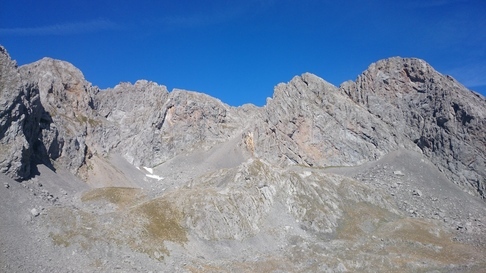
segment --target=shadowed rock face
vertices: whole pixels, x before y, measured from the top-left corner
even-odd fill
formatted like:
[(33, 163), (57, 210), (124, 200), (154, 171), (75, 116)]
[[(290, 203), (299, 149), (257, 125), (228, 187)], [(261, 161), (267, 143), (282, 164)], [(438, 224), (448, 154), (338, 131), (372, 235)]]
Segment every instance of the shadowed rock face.
[(43, 163), (53, 160), (61, 166), (76, 172), (84, 164), (88, 150), (87, 143), (88, 139), (87, 135), (88, 127), (94, 123), (93, 102), (92, 98), (98, 90), (85, 80), (81, 71), (69, 63), (48, 58), (44, 59), (19, 68), (24, 87), (29, 93), (39, 97), (41, 108), (40, 112), (39, 125), (36, 131), (39, 149), (36, 153)]
[(41, 121), (43, 111), (38, 92), (24, 85), (21, 75), (15, 62), (11, 60), (5, 48), (0, 46), (0, 170), (16, 180), (20, 180), (30, 176), (32, 172), (32, 161), (36, 156), (36, 151), (41, 150), (40, 144), (38, 140), (40, 131)]

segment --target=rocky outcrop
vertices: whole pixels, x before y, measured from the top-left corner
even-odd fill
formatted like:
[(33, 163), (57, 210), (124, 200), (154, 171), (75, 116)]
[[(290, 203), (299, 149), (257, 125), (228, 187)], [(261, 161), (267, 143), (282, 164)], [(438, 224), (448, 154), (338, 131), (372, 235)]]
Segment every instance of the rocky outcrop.
[(13, 178), (20, 180), (35, 174), (35, 165), (44, 164), (54, 169), (53, 162), (75, 173), (84, 164), (87, 153), (87, 130), (95, 121), (96, 114), (92, 112), (92, 97), (97, 92), (97, 88), (92, 87), (84, 78), (81, 72), (71, 64), (61, 61), (45, 58), (37, 62), (17, 68), (3, 47), (0, 53), (1, 77), (0, 85), (1, 89), (1, 129), (2, 135), (0, 139), (2, 143), (1, 164), (2, 172), (6, 173)]
[(112, 151), (121, 153), (128, 161), (137, 166), (152, 166), (160, 164), (178, 154), (196, 149), (208, 149), (216, 143), (227, 140), (239, 126), (233, 116), (228, 114), (231, 108), (220, 101), (204, 94), (180, 90), (174, 90), (169, 93), (166, 88), (155, 83), (142, 80), (133, 84), (123, 83), (112, 89), (97, 93), (95, 107), (102, 119), (102, 126), (93, 132), (93, 150), (105, 153)]
[(139, 155), (152, 153), (150, 143), (161, 143), (160, 132), (156, 131), (161, 129), (164, 119), (164, 109), (168, 96), (168, 92), (165, 86), (159, 86), (153, 82), (141, 81), (137, 81), (134, 85), (127, 83), (121, 83), (114, 88), (106, 90), (97, 94), (95, 98), (95, 108), (101, 118), (101, 126), (96, 127), (92, 132), (93, 136), (93, 149), (102, 154), (107, 154), (112, 150), (118, 147), (122, 153), (126, 155), (131, 162), (142, 157)]
[(46, 163), (39, 152), (44, 149), (43, 144), (39, 142), (41, 126), (41, 122), (44, 111), (39, 95), (36, 89), (24, 84), (20, 73), (15, 62), (11, 60), (5, 48), (0, 46), (0, 171), (17, 180), (21, 180), (34, 174), (35, 162), (42, 162)]
[(5, 48), (0, 47), (0, 171), (7, 174), (13, 178), (18, 179), (30, 174), (30, 165), (27, 161), (31, 151), (31, 147), (23, 132), (23, 124), (27, 115), (26, 97), (18, 70), (15, 62), (11, 60)]
[(481, 95), (471, 92), (451, 77), (442, 75), (436, 71), (423, 60), (417, 59), (392, 58), (372, 64), (355, 82), (346, 82), (340, 88), (340, 92), (346, 95), (374, 116), (386, 123), (389, 128), (394, 128), (396, 134), (412, 142), (443, 171), (448, 175), (451, 180), (465, 188), (471, 193), (485, 197), (486, 183), (486, 99)]
[(311, 74), (307, 73), (300, 76), (295, 77), (287, 84), (280, 84), (276, 87), (273, 98), (268, 101), (262, 118), (264, 123), (256, 125), (257, 151), (267, 158), (272, 158), (281, 164), (297, 164), (307, 166), (347, 166), (361, 164), (368, 161), (377, 159), (388, 152), (402, 147), (413, 149), (415, 145), (406, 139), (394, 128), (389, 126), (379, 118), (371, 114), (346, 96), (339, 92), (338, 88)]
[(42, 157), (44, 163), (54, 159), (59, 165), (76, 173), (84, 163), (87, 152), (87, 135), (88, 127), (96, 125), (95, 116), (92, 111), (93, 105), (92, 97), (97, 92), (97, 88), (92, 87), (85, 79), (81, 71), (68, 62), (45, 58), (31, 64), (20, 67), (19, 71), (22, 79), (24, 88), (29, 92), (39, 97), (42, 108), (38, 122), (39, 130), (38, 135), (40, 150), (36, 151), (37, 156)]

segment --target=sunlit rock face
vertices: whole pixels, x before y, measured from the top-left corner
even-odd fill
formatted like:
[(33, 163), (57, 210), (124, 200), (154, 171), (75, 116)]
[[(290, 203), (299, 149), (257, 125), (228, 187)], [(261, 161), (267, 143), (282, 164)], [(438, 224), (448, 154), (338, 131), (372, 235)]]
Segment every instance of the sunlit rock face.
[(415, 143), (417, 147), (456, 183), (474, 195), (479, 195), (484, 198), (485, 191), (486, 163), (486, 140), (485, 136), (486, 116), (486, 99), (479, 94), (470, 91), (451, 77), (440, 74), (424, 61), (419, 59), (390, 58), (373, 64), (354, 82), (348, 82), (343, 84), (340, 91), (346, 94), (361, 106), (365, 107), (371, 114), (378, 117), (390, 126), (396, 128), (400, 135)]
[(167, 91), (166, 87), (143, 79), (134, 84), (122, 83), (111, 89), (100, 91), (85, 80), (81, 72), (69, 63), (48, 58), (17, 68), (3, 48), (2, 55), (2, 102), (4, 106), (3, 142), (16, 143), (4, 147), (19, 147), (12, 153), (4, 153), (13, 158), (3, 161), (3, 171), (18, 179), (28, 177), (34, 148), (39, 162), (55, 161), (76, 173), (92, 154), (106, 155), (115, 150), (135, 165), (157, 165), (183, 152), (200, 148), (208, 149), (237, 135), (251, 135), (254, 145), (252, 153), (278, 165), (333, 166), (350, 166), (378, 159), (386, 153), (401, 148), (420, 151), (430, 159), (456, 183), (474, 195), (484, 196), (486, 133), (485, 98), (468, 90), (449, 76), (443, 76), (424, 61), (417, 59), (391, 58), (374, 63), (353, 82), (345, 82), (338, 88), (309, 73), (294, 77), (290, 82), (277, 85), (273, 96), (263, 108), (246, 106), (234, 108), (204, 94), (180, 90)]

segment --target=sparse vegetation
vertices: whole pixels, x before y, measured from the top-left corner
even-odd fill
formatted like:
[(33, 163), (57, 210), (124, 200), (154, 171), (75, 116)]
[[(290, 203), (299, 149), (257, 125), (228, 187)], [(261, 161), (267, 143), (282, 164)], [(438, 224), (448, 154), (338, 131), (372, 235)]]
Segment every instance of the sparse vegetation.
[(50, 231), (49, 236), (55, 245), (66, 247), (76, 243), (80, 245), (85, 250), (87, 250), (93, 246), (98, 240), (105, 240), (103, 236), (98, 232), (91, 232), (99, 229), (97, 220), (94, 215), (88, 213), (83, 211), (74, 211), (67, 208), (54, 208), (49, 211), (49, 223), (54, 224), (56, 227), (55, 231)]
[(137, 231), (135, 237), (130, 242), (131, 247), (137, 251), (145, 253), (151, 257), (161, 261), (164, 257), (163, 254), (170, 255), (164, 244), (167, 241), (183, 244), (187, 242), (187, 234), (185, 229), (182, 225), (183, 215), (177, 208), (175, 208), (166, 200), (159, 198), (139, 205), (129, 212), (125, 223)]
[(266, 173), (266, 169), (264, 163), (258, 159), (255, 159), (251, 164), (248, 169), (250, 175), (254, 177), (258, 177), (259, 176)]
[(179, 243), (185, 243), (187, 240), (187, 236), (186, 231), (181, 224), (183, 217), (182, 213), (178, 209), (173, 207), (167, 200), (161, 199), (156, 199), (145, 203), (141, 204), (131, 212), (134, 213), (145, 220), (143, 225), (147, 233), (149, 239), (161, 243), (164, 241), (171, 241)]
[(105, 188), (99, 188), (93, 189), (85, 193), (81, 198), (81, 202), (102, 201), (109, 202), (116, 205), (121, 208), (129, 206), (134, 204), (138, 200), (142, 197), (140, 189), (133, 188), (117, 187), (107, 187)]
[(93, 119), (81, 114), (77, 114), (79, 115), (76, 115), (76, 120), (80, 123), (87, 123), (93, 127), (100, 125), (101, 123), (100, 121)]
[[(53, 231), (49, 235), (55, 245), (67, 247), (73, 244), (79, 244), (83, 249), (88, 250), (98, 242), (109, 242), (121, 245), (128, 245), (135, 251), (145, 253), (151, 257), (160, 260), (169, 253), (164, 244), (167, 241), (183, 244), (188, 240), (185, 228), (181, 224), (183, 218), (182, 213), (172, 206), (166, 199), (157, 199), (136, 205), (131, 209), (118, 211), (110, 216), (111, 220), (110, 224), (100, 225), (104, 216), (89, 213), (82, 211), (73, 211), (62, 208), (50, 210), (50, 222), (59, 228)], [(130, 188), (106, 188), (102, 189), (95, 189), (89, 192), (82, 197), (83, 202), (89, 202), (103, 200), (124, 207), (135, 202), (140, 195), (138, 190)]]

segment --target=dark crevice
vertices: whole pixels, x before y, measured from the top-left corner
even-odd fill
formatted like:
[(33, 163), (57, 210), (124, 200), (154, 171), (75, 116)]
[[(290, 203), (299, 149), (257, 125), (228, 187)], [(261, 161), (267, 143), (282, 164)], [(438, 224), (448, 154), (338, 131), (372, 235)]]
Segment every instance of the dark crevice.
[(474, 118), (474, 117), (468, 114), (461, 106), (456, 103), (453, 103), (453, 108), (456, 115), (456, 120), (460, 122), (461, 122), (462, 125), (465, 125), (471, 122)]

